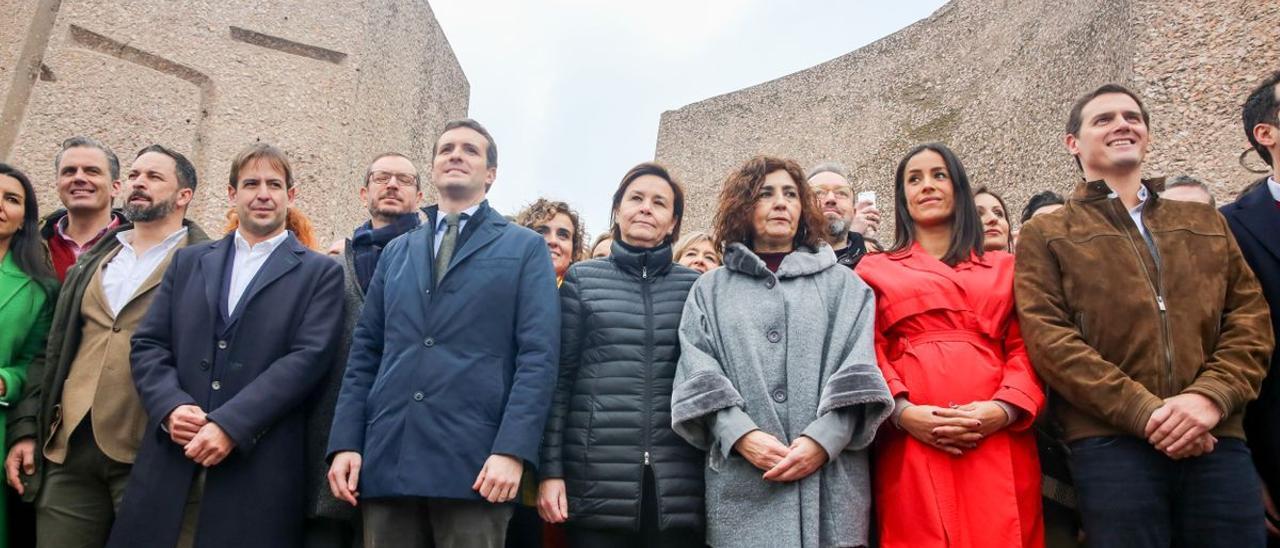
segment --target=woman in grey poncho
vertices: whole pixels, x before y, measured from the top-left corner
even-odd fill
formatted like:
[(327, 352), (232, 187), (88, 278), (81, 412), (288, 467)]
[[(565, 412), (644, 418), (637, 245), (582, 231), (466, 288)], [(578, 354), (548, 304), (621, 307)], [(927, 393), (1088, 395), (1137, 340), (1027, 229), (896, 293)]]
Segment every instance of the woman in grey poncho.
[(857, 276), (838, 266), (833, 250), (819, 239), (824, 221), (799, 166), (794, 161), (757, 156), (732, 174), (725, 183), (713, 227), (724, 248), (724, 267), (707, 273), (694, 284), (685, 306), (680, 328), (681, 350), (672, 398), (672, 418), (675, 431), (695, 446), (707, 450), (706, 491), (708, 543), (713, 546), (789, 546), (809, 548), (866, 545), (869, 525), (870, 492), (866, 451), (878, 427), (891, 413), (893, 402), (874, 359), (874, 294)]

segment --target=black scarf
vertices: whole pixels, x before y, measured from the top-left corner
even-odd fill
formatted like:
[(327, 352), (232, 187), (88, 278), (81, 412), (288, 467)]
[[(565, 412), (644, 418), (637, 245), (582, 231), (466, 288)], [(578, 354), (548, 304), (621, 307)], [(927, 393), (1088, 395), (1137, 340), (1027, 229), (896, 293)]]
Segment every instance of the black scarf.
[(420, 221), (416, 211), (411, 213), (398, 216), (389, 225), (376, 229), (372, 228), (371, 222), (367, 222), (356, 229), (351, 241), (355, 270), (362, 292), (367, 290), (382, 250), (391, 240), (419, 226)]

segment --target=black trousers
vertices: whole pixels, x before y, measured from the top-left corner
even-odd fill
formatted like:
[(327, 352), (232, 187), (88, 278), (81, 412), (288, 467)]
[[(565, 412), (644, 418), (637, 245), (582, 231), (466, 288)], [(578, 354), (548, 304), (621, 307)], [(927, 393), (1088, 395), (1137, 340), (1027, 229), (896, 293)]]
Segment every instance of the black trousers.
[(688, 529), (659, 530), (655, 481), (651, 468), (646, 465), (643, 476), (639, 532), (623, 529), (594, 529), (582, 527), (567, 527), (566, 532), (570, 548), (647, 548), (651, 547), (674, 548), (699, 548), (705, 546), (705, 532)]

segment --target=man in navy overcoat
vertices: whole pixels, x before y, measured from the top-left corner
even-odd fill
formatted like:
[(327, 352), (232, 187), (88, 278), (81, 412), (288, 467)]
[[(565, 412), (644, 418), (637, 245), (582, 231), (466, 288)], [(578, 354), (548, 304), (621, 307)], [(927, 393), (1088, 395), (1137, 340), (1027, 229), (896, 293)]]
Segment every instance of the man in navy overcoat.
[[(1280, 102), (1280, 72), (1275, 72), (1255, 88), (1245, 103), (1242, 116), (1247, 137), (1256, 152), (1272, 169), (1272, 173), (1251, 185), (1253, 189), (1221, 209), (1246, 261), (1258, 279), (1270, 307), (1272, 324), (1276, 339), (1280, 341), (1280, 183)], [(1259, 396), (1246, 410), (1245, 428), (1251, 450), (1270, 502), (1280, 496), (1280, 350), (1272, 355), (1269, 372), (1263, 383)], [(1270, 546), (1280, 546), (1280, 514), (1273, 504), (1268, 504), (1267, 513)]]
[(286, 213), (296, 190), (287, 158), (277, 148), (260, 143), (247, 148), (234, 160), (229, 194), (239, 217), (239, 229), (220, 240), (181, 249), (175, 256), (152, 305), (132, 339), (132, 375), (150, 420), (108, 544), (112, 548), (259, 548), (301, 547), (305, 511), (304, 402), (326, 373), (340, 335), (343, 310), (343, 279), (340, 264), (305, 248), (285, 227)]
[(414, 547), (502, 546), (522, 471), (535, 463), (555, 381), (559, 347), (559, 306), (555, 276), (545, 242), (536, 233), (513, 224), (488, 206), (485, 196), (496, 175), (496, 147), (489, 133), (472, 119), (447, 123), (433, 150), (431, 178), (439, 193), (439, 205), (428, 208), (428, 223), (392, 241), (380, 256), (353, 339), (330, 437), (330, 485), (336, 497), (362, 508), (365, 546), (385, 548)]

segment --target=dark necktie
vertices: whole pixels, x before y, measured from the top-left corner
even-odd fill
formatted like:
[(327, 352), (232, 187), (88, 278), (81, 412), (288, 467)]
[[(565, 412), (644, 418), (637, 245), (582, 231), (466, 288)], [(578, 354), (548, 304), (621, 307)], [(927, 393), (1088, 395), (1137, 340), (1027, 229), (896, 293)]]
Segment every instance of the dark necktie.
[(457, 240), (461, 215), (458, 213), (451, 213), (446, 215), (445, 220), (447, 227), (436, 254), (434, 266), (434, 275), (436, 284), (438, 285), (449, 265), (454, 252)]

